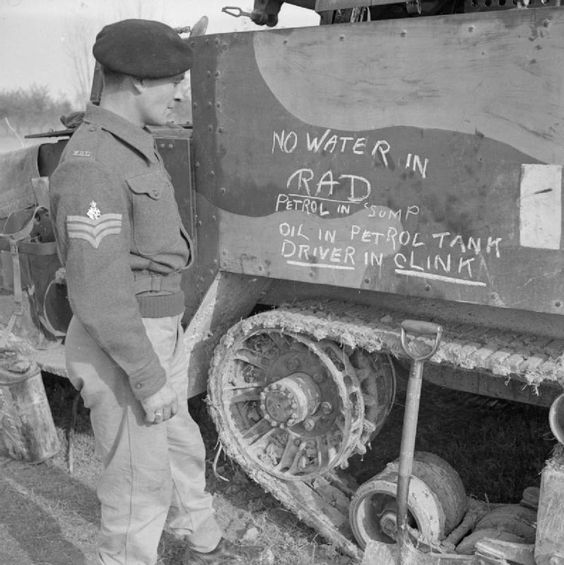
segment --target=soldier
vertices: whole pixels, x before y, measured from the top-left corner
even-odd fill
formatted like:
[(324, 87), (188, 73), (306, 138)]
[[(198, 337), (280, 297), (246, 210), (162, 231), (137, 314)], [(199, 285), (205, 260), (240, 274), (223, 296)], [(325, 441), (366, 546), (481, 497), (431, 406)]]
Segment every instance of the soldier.
[(187, 410), (187, 363), (181, 323), (185, 300), (180, 286), (181, 272), (190, 264), (191, 242), (182, 225), (171, 182), (146, 125), (166, 125), (181, 81), (192, 62), (192, 50), (173, 29), (157, 21), (125, 20), (104, 27), (97, 36), (92, 53), (103, 68), (104, 88), (99, 106), (89, 105), (82, 123), (71, 138), (51, 179), (51, 202), (61, 260), (65, 266), (69, 297), (74, 316), (66, 337), (67, 374), (89, 408), (97, 449), (105, 466), (96, 491), (101, 504), (101, 526), (97, 557), (101, 565), (155, 565), (157, 548), (167, 515), (170, 532), (187, 540), (186, 564), (233, 562), (240, 559), (241, 548), (224, 539), (214, 516), (211, 495), (205, 491), (205, 453), (200, 431)]

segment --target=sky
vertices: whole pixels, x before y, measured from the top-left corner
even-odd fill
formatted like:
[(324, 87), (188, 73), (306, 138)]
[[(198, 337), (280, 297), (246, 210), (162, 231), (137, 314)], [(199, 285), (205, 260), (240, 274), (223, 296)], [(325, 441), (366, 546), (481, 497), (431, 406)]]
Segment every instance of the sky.
[[(208, 34), (236, 31), (252, 31), (262, 29), (245, 17), (235, 18), (221, 12), (223, 6), (236, 6), (248, 12), (252, 9), (253, 0), (0, 0), (0, 90), (9, 90), (28, 87), (33, 84), (47, 86), (52, 96), (73, 99), (79, 86), (78, 74), (74, 64), (90, 55), (91, 46), (97, 32), (106, 23), (130, 17), (160, 20), (174, 27), (194, 25), (198, 19), (205, 15), (209, 18)], [(317, 25), (318, 17), (311, 11), (284, 4), (280, 14), (278, 27), (297, 27)]]

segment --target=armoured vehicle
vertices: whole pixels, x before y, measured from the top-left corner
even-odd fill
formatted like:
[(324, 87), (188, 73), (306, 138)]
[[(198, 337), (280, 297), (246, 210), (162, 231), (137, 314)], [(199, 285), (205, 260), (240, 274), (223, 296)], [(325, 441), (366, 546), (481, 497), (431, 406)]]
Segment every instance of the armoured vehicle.
[[(466, 496), (456, 472), (438, 457), (407, 448), (411, 480), (406, 530), (397, 513), (396, 484), (403, 463), (392, 462), (376, 479), (358, 488), (342, 473), (350, 458), (374, 446), (395, 398), (395, 366), (432, 353), (426, 378), (445, 387), (551, 407), (551, 426), (558, 439), (563, 440), (564, 255), (562, 251), (562, 165), (564, 161), (564, 67), (559, 63), (564, 43), (564, 13), (557, 0), (371, 1), (305, 0), (293, 3), (319, 11), (322, 26), (297, 29), (278, 29), (187, 38), (196, 54), (191, 75), (193, 126), (154, 129), (155, 140), (172, 178), (184, 223), (194, 239), (196, 262), (184, 275), (186, 336), (192, 395), (208, 388), (210, 409), (225, 451), (255, 480), (304, 520), (354, 557), (366, 546), (366, 562), (385, 563), (377, 548), (403, 538), (397, 532), (408, 531), (416, 556), (401, 554), (404, 563), (564, 563), (562, 456), (556, 456), (543, 472), (539, 511), (504, 509), (515, 522), (537, 522), (537, 532), (472, 545), (469, 556), (454, 549), (479, 512)], [(43, 347), (41, 343), (63, 335), (69, 314), (56, 257), (32, 248), (49, 244), (49, 233), (12, 244), (32, 267), (20, 301), (31, 300), (30, 314), (42, 331), (34, 356), (44, 370), (64, 376), (63, 346)], [(54, 141), (3, 158), (5, 217), (14, 209), (41, 204), (41, 183), (54, 169), (70, 128)], [(225, 11), (274, 27), (281, 1), (257, 0), (251, 14), (232, 7)], [(4, 252), (5, 287), (13, 288), (9, 257)], [(44, 259), (47, 278), (33, 274)], [(500, 525), (490, 515), (489, 535)], [(417, 360), (412, 376), (421, 376)]]

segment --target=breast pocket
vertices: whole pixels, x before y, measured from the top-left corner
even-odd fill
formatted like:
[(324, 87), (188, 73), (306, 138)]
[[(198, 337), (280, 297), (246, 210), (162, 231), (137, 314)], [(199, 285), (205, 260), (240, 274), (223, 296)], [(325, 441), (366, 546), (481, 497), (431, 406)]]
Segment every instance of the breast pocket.
[(132, 202), (132, 230), (134, 244), (140, 254), (148, 256), (152, 256), (167, 251), (174, 246), (179, 236), (179, 216), (172, 186), (165, 177), (157, 172), (152, 172), (126, 179), (131, 192)]

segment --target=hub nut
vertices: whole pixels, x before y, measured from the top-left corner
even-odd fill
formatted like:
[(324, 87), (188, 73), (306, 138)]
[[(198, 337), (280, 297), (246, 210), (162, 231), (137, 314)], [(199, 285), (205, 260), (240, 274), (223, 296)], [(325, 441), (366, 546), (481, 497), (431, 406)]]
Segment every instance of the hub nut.
[[(304, 373), (295, 373), (265, 387), (260, 396), (260, 408), (266, 420), (281, 423), (286, 427), (292, 427), (310, 417), (319, 407), (320, 394), (317, 386), (309, 375)], [(293, 359), (299, 363), (299, 359)], [(292, 361), (291, 357), (288, 362)]]
[(316, 422), (311, 418), (309, 418), (305, 420), (303, 424), (305, 430), (307, 431), (311, 431), (315, 428)]
[(321, 373), (314, 373), (312, 376), (314, 382), (318, 383), (318, 384), (324, 381), (326, 376)]
[(299, 359), (295, 357), (291, 357), (286, 361), (286, 365), (287, 369), (291, 371), (295, 371), (299, 368), (300, 364), (300, 363)]
[(328, 415), (333, 411), (333, 408), (330, 402), (325, 401), (321, 403), (320, 408), (323, 414)]
[(397, 518), (396, 513), (391, 511), (386, 511), (380, 519), (380, 526), (383, 532), (388, 536), (393, 539), (395, 539), (397, 535)]

